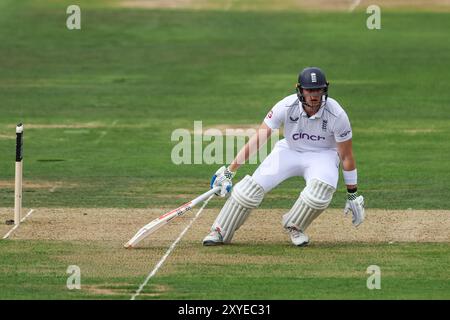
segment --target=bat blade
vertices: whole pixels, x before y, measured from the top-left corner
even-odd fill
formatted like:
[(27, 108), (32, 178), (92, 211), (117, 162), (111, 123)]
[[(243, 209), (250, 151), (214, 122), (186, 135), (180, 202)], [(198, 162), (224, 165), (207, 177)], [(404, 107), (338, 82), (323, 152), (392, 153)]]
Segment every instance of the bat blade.
[(176, 217), (182, 214), (191, 209), (190, 204), (191, 203), (187, 203), (182, 206), (163, 215), (155, 219), (143, 227), (125, 244), (125, 248), (132, 248), (139, 242), (148, 236), (153, 233), (166, 224), (171, 220)]
[(173, 219), (184, 214), (186, 212), (190, 210), (199, 203), (206, 200), (215, 193), (222, 189), (219, 187), (214, 187), (214, 188), (206, 192), (189, 202), (173, 210), (166, 213), (155, 219), (140, 229), (124, 246), (126, 248), (133, 248), (141, 241), (148, 236), (153, 233)]

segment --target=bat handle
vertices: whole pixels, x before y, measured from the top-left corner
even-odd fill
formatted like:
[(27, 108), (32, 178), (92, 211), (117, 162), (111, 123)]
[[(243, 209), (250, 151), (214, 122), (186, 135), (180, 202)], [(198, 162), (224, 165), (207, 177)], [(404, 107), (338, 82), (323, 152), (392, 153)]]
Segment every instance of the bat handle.
[(213, 195), (221, 189), (221, 187), (215, 187), (210, 190), (199, 196), (191, 201), (191, 205), (192, 207), (203, 201), (204, 201), (209, 198), (209, 197)]

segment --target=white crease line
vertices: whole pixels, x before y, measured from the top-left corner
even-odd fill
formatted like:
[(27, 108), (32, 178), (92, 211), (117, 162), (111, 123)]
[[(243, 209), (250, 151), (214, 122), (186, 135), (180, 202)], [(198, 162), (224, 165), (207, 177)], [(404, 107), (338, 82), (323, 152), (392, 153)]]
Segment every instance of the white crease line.
[[(3, 238), (3, 239), (7, 239), (10, 235), (13, 232), (21, 225), (19, 224), (15, 225)], [(20, 220), (20, 223), (24, 222), (26, 218), (30, 216), (34, 210), (35, 209), (31, 209), (27, 214), (27, 215)]]
[(186, 228), (182, 231), (178, 238), (174, 241), (165, 254), (140, 286), (136, 292), (131, 298), (130, 300), (135, 300), (135, 299), (141, 292), (148, 282), (157, 272), (163, 264), (167, 258), (174, 249), (177, 244), (199, 216), (202, 211), (209, 201), (214, 195), (214, 194), (207, 199)]
[(356, 8), (361, 2), (361, 0), (354, 0), (351, 5), (349, 9), (349, 12), (353, 12)]
[(108, 132), (106, 131), (102, 131), (100, 133), (100, 137), (94, 142), (97, 144), (98, 144)]
[[(101, 131), (100, 133), (100, 137), (94, 142), (97, 144), (103, 139), (108, 132), (109, 131)], [(111, 127), (115, 127), (117, 123), (120, 120), (114, 120)]]

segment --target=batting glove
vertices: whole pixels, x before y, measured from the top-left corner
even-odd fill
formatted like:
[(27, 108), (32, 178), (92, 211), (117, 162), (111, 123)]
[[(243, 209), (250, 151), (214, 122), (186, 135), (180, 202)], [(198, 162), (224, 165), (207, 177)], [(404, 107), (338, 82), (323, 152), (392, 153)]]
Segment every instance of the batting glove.
[(364, 199), (362, 195), (358, 195), (358, 194), (359, 193), (356, 192), (352, 193), (347, 193), (348, 199), (345, 206), (344, 210), (344, 214), (346, 215), (350, 212), (352, 212), (352, 222), (355, 227), (359, 226), (364, 220), (365, 218)]
[(212, 176), (210, 184), (211, 189), (217, 186), (220, 186), (221, 188), (220, 192), (215, 194), (222, 197), (226, 197), (224, 196), (231, 191), (232, 185), (232, 181), (231, 181), (235, 174), (235, 172), (230, 171), (227, 167), (223, 166), (218, 170), (217, 170), (215, 174)]

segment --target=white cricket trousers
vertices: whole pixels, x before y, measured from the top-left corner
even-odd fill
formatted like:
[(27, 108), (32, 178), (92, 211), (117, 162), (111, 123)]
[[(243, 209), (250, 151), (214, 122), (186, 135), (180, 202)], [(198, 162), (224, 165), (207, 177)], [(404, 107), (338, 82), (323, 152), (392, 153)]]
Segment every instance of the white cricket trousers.
[(327, 150), (312, 152), (301, 152), (290, 149), (286, 140), (283, 139), (277, 142), (271, 153), (267, 156), (254, 173), (252, 177), (264, 190), (267, 193), (286, 179), (297, 176), (305, 179), (306, 183), (312, 179), (317, 179), (330, 185), (336, 188), (339, 176), (339, 166), (340, 160), (338, 154), (335, 150)]

